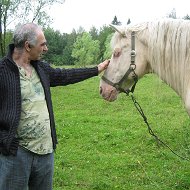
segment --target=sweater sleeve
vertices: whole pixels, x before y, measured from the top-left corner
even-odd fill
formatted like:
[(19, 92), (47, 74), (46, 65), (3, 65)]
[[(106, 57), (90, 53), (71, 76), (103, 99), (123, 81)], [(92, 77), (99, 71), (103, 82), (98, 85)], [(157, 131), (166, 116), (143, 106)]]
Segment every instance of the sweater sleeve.
[(52, 68), (50, 66), (50, 86), (64, 86), (69, 84), (73, 84), (87, 79), (98, 75), (98, 67), (96, 66), (97, 67), (87, 68), (76, 68), (70, 69)]

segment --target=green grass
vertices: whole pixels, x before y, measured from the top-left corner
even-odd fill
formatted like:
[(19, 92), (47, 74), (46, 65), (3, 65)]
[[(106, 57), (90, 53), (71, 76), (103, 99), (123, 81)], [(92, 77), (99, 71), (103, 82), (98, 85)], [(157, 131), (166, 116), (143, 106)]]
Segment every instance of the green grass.
[[(54, 190), (156, 190), (183, 190), (190, 189), (190, 163), (177, 157), (168, 149), (158, 144), (148, 132), (147, 127), (142, 118), (136, 109), (130, 97), (120, 93), (118, 100), (111, 103), (102, 99), (99, 94), (99, 77), (95, 77), (77, 84), (61, 87), (52, 88), (52, 95), (59, 143), (55, 155)], [(175, 151), (181, 155), (190, 158), (190, 123), (189, 118), (180, 99), (175, 92), (153, 75), (147, 75), (137, 83), (135, 91), (135, 96), (142, 108), (154, 132)]]

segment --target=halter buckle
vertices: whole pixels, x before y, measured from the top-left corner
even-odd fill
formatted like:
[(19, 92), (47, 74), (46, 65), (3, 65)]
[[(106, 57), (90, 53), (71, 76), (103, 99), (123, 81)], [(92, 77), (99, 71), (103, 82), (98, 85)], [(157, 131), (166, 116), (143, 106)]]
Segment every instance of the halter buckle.
[(134, 57), (136, 56), (136, 51), (135, 50), (131, 50), (131, 56)]

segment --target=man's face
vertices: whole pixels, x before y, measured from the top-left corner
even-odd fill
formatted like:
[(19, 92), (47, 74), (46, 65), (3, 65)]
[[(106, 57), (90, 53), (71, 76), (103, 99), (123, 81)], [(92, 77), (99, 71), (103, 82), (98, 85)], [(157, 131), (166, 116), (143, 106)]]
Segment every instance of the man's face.
[(40, 60), (40, 59), (44, 53), (46, 53), (48, 51), (47, 44), (44, 34), (42, 31), (38, 31), (37, 36), (37, 43), (36, 45), (31, 47), (30, 55), (30, 59), (33, 60)]

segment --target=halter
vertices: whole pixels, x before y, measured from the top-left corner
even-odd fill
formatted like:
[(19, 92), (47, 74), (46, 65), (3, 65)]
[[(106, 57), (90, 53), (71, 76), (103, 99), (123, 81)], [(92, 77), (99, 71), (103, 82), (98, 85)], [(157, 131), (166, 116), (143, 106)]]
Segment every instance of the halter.
[[(115, 83), (114, 83), (106, 78), (105, 76), (102, 76), (102, 80), (103, 80), (110, 85), (116, 88), (118, 91), (126, 93), (128, 95), (131, 91), (133, 94), (137, 81), (138, 81), (138, 77), (136, 73), (135, 72), (136, 67), (135, 60), (136, 53), (135, 50), (135, 33), (136, 32), (132, 31), (131, 36), (131, 63), (129, 67), (129, 68), (125, 74), (121, 79), (119, 82)], [(121, 87), (123, 82), (124, 82), (125, 78), (126, 80), (130, 74), (131, 73), (132, 73), (132, 77), (134, 81), (134, 83), (132, 87), (127, 89), (126, 90)]]

